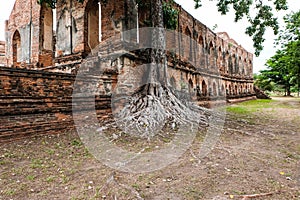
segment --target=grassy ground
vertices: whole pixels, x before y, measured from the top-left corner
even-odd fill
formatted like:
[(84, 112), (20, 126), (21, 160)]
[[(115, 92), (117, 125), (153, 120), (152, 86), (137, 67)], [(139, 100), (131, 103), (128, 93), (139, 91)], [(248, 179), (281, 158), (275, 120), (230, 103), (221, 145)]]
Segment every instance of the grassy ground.
[[(300, 99), (294, 98), (275, 98), (271, 100), (255, 100), (227, 106), (227, 113), (225, 126), (217, 144), (210, 154), (202, 160), (198, 160), (195, 156), (203, 140), (203, 136), (199, 133), (188, 151), (176, 162), (163, 169), (149, 173), (133, 174), (116, 171), (105, 166), (91, 155), (84, 146), (75, 132), (33, 138), (8, 144), (0, 144), (0, 199), (64, 199), (192, 199), (241, 199), (244, 195), (259, 194), (256, 199), (300, 199)], [(128, 142), (121, 137), (117, 143), (121, 146), (128, 146)]]

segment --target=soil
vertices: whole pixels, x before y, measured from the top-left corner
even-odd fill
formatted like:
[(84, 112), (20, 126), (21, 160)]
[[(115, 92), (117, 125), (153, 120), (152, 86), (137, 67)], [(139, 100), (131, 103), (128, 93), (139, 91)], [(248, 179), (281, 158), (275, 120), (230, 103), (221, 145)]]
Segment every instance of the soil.
[[(294, 98), (275, 98), (267, 103), (256, 102), (228, 105), (229, 109), (226, 116), (226, 121), (221, 135), (216, 145), (207, 157), (200, 160), (196, 157), (203, 140), (203, 135), (198, 134), (190, 148), (174, 163), (160, 170), (148, 173), (134, 174), (117, 171), (106, 166), (92, 156), (81, 142), (76, 132), (69, 132), (48, 136), (42, 136), (0, 145), (0, 199), (30, 199), (34, 200), (47, 199), (143, 199), (197, 199), (214, 200), (237, 199), (270, 199), (274, 200), (291, 199), (300, 199), (300, 99)], [(131, 146), (134, 141), (120, 138), (116, 143), (122, 147)], [(143, 145), (139, 140), (138, 146)]]

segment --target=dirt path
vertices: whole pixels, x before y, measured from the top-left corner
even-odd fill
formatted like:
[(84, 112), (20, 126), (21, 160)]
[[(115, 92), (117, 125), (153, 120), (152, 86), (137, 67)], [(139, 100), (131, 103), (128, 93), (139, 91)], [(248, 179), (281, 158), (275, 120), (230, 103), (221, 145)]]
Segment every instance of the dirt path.
[(207, 200), (240, 199), (247, 197), (255, 199), (300, 199), (300, 99), (292, 98), (275, 98), (271, 101), (246, 102), (229, 106), (227, 114), (225, 126), (217, 144), (208, 156), (200, 161), (196, 156), (203, 139), (202, 135), (197, 135), (190, 149), (176, 162), (161, 170), (142, 174), (132, 174), (119, 172), (106, 167), (92, 157), (82, 144), (76, 133), (68, 133), (52, 136), (33, 138), (10, 144), (1, 144), (0, 149), (0, 199), (87, 199), (203, 199)]

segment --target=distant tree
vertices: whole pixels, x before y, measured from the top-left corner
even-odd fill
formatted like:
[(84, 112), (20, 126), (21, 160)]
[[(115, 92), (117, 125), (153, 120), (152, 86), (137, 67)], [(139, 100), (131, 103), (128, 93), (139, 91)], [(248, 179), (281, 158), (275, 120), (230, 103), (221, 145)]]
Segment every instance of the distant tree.
[(297, 84), (298, 97), (300, 93), (300, 11), (296, 12), (293, 12), (289, 14), (284, 17), (285, 25), (285, 27), (281, 30), (279, 35), (275, 43), (276, 45), (280, 45), (282, 49), (284, 49), (285, 53), (288, 58), (290, 65), (289, 69), (291, 74), (293, 74), (293, 78), (292, 79), (294, 84)]
[(287, 50), (286, 49), (284, 50), (278, 50), (275, 55), (270, 58), (266, 63), (267, 69), (261, 71), (262, 76), (273, 82), (279, 86), (283, 86), (285, 90), (285, 96), (291, 96), (291, 88), (294, 84), (294, 79), (295, 75), (293, 72), (293, 63)]
[(260, 73), (261, 74), (254, 74), (254, 85), (261, 89), (261, 90), (266, 91), (274, 91), (275, 89), (275, 84), (272, 80)]

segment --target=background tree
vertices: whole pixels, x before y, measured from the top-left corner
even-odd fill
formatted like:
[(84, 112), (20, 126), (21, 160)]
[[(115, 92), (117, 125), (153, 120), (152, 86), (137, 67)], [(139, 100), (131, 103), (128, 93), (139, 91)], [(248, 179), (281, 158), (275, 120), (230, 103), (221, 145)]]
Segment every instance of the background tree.
[(261, 89), (261, 90), (266, 91), (270, 91), (268, 92), (275, 91), (275, 83), (270, 79), (263, 74), (261, 73), (259, 74), (254, 74), (254, 85)]
[(292, 77), (292, 81), (294, 85), (297, 85), (298, 96), (299, 96), (300, 90), (300, 11), (296, 12), (293, 12), (289, 14), (284, 17), (285, 25), (285, 27), (281, 30), (279, 35), (275, 43), (276, 45), (280, 45), (283, 50), (284, 50), (285, 54), (285, 55), (288, 59), (290, 64), (289, 68), (290, 72), (293, 76)]
[(261, 71), (262, 76), (267, 80), (274, 82), (277, 86), (282, 86), (285, 90), (285, 96), (290, 96), (291, 94), (291, 87), (293, 84), (292, 82), (293, 78), (293, 74), (291, 70), (292, 64), (290, 59), (286, 51), (280, 50), (278, 50), (274, 56), (273, 56), (267, 61), (266, 66), (267, 66), (267, 70), (265, 70)]

